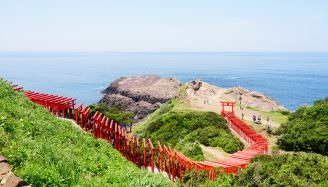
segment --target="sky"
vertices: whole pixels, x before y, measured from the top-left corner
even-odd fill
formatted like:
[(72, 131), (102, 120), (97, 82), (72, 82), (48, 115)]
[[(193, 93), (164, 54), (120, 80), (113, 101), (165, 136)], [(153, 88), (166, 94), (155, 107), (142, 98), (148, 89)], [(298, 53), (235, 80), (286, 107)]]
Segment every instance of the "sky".
[(57, 0), (53, 1), (47, 0), (0, 0), (0, 51), (83, 51), (92, 52), (113, 51), (132, 52), (139, 51), (144, 52), (153, 51), (157, 52), (168, 51), (173, 52), (204, 51), (208, 52), (233, 51), (293, 51), (328, 52), (328, 0), (322, 0), (191, 0)]

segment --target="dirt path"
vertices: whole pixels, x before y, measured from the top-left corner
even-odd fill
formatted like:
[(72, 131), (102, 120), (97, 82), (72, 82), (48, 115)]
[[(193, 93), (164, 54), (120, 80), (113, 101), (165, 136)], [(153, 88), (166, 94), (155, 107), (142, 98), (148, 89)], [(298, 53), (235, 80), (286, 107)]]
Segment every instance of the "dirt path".
[(200, 145), (200, 147), (201, 147), (204, 154), (205, 160), (211, 161), (216, 160), (220, 160), (225, 158), (229, 156), (231, 154), (229, 154), (222, 150), (222, 148), (218, 148), (203, 146), (205, 145)]
[(71, 119), (64, 118), (58, 117), (57, 118), (64, 121), (68, 121), (68, 122), (72, 123), (72, 126), (78, 129), (82, 130), (80, 126), (77, 124), (75, 120)]

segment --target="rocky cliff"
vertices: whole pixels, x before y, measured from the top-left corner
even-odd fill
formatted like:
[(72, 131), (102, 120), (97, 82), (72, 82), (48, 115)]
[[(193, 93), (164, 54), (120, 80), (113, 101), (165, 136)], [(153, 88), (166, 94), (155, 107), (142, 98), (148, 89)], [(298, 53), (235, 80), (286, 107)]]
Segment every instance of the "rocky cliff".
[(158, 76), (153, 75), (149, 76), (140, 76), (124, 77), (114, 81), (110, 85), (110, 86), (103, 91), (104, 97), (100, 101), (100, 103), (103, 103), (110, 107), (113, 106), (118, 106), (124, 111), (128, 112), (132, 112), (136, 115), (135, 120), (139, 121), (155, 110), (161, 106), (159, 105), (166, 102), (169, 100), (178, 96), (178, 91), (181, 85), (180, 81), (173, 78), (162, 78)]
[(228, 89), (225, 93), (226, 97), (230, 97), (230, 100), (234, 100), (234, 99), (239, 101), (240, 99), (242, 100), (242, 104), (251, 107), (255, 108), (262, 111), (268, 111), (266, 112), (273, 111), (282, 110), (287, 111), (287, 109), (279, 104), (278, 102), (268, 97), (261, 93), (254, 91), (250, 91), (244, 88), (240, 87), (235, 87), (233, 88)]

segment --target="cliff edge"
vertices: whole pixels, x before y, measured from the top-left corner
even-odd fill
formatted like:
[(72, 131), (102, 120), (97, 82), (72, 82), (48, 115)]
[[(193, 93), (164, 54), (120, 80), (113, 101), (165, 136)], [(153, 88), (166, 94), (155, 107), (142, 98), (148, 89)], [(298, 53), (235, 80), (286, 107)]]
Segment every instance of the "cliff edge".
[(110, 107), (113, 106), (117, 106), (126, 112), (132, 112), (136, 114), (135, 121), (139, 121), (160, 107), (160, 104), (164, 103), (173, 98), (178, 97), (178, 91), (181, 86), (181, 82), (176, 79), (172, 78), (162, 78), (158, 76), (152, 75), (148, 75), (146, 76), (139, 76), (123, 77), (113, 82), (102, 92), (104, 96), (99, 103), (103, 103)]

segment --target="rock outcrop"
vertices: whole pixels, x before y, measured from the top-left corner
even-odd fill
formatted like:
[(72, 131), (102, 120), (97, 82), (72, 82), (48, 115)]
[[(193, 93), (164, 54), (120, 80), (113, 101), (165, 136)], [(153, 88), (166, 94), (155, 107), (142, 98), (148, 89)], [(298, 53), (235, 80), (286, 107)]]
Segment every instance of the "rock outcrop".
[(124, 77), (119, 79), (115, 81), (107, 88), (102, 92), (104, 96), (100, 101), (100, 103), (103, 103), (110, 107), (112, 106), (116, 106), (120, 107), (123, 111), (136, 113), (135, 121), (137, 122), (141, 120), (148, 115), (160, 107), (160, 104), (164, 103), (171, 99), (176, 97), (179, 95), (178, 91), (181, 85), (180, 81), (176, 79), (172, 78), (160, 78), (159, 76), (151, 75), (149, 76), (140, 76)]
[(24, 181), (20, 178), (14, 175), (14, 174), (11, 170), (11, 168), (7, 161), (4, 157), (0, 155), (0, 186), (3, 187), (30, 187), (30, 185), (26, 182)]
[(216, 111), (220, 109), (220, 101), (230, 101), (240, 103), (240, 99), (243, 106), (246, 107), (250, 107), (261, 111), (270, 112), (268, 111), (288, 110), (282, 106), (276, 101), (264, 95), (264, 94), (253, 91), (250, 91), (242, 87), (224, 88), (209, 84), (205, 82), (199, 80), (195, 80), (187, 83), (186, 94), (186, 103), (188, 103), (191, 108), (204, 110)]
[(234, 100), (240, 101), (240, 99), (242, 100), (242, 104), (251, 107), (255, 108), (262, 111), (274, 111), (283, 110), (287, 111), (287, 109), (279, 104), (278, 102), (268, 97), (261, 93), (253, 91), (250, 91), (244, 88), (240, 87), (234, 87), (226, 90), (225, 95), (231, 98), (231, 100), (236, 99)]

